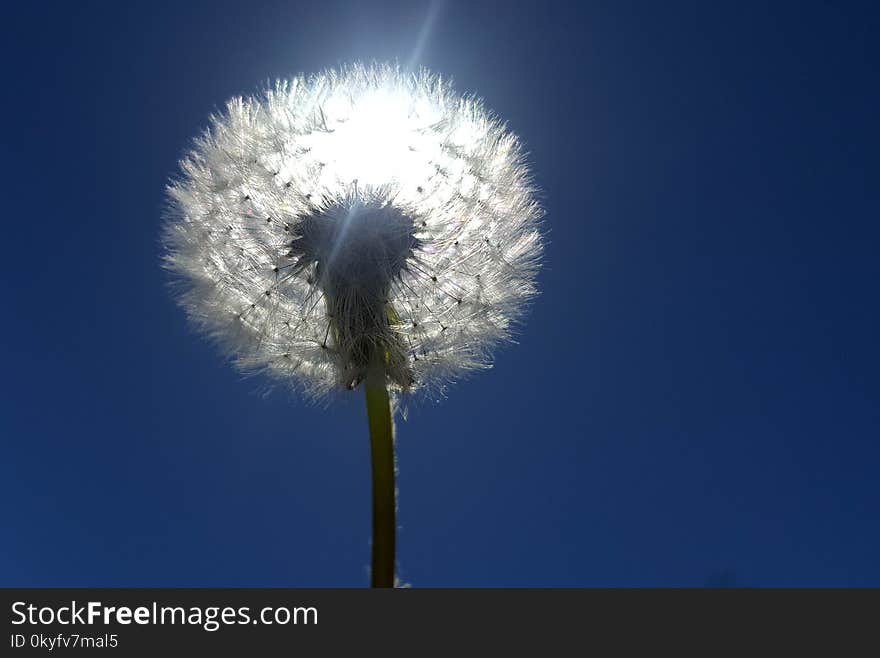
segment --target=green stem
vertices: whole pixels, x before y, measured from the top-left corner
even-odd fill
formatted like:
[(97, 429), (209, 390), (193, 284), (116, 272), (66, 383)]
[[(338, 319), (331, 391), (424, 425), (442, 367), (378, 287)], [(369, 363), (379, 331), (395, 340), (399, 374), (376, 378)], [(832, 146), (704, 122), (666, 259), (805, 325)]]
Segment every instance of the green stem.
[(374, 376), (368, 376), (364, 382), (371, 446), (372, 480), (372, 560), (371, 587), (394, 587), (395, 539), (395, 515), (396, 511), (393, 430), (390, 401), (385, 383), (384, 371)]

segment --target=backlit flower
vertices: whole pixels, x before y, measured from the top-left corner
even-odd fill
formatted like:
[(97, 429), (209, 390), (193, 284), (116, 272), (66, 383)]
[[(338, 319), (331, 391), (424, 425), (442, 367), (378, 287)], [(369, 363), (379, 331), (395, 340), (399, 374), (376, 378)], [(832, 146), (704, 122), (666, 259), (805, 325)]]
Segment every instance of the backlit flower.
[(536, 290), (534, 281), (542, 246), (538, 223), (541, 213), (519, 141), (476, 98), (458, 96), (447, 82), (427, 72), (407, 73), (390, 66), (356, 66), (280, 82), (259, 97), (231, 99), (181, 163), (182, 173), (169, 187), (169, 212), (164, 234), (165, 263), (175, 276), (180, 300), (191, 319), (246, 371), (263, 371), (317, 396), (339, 386), (354, 388), (372, 367), (382, 367), (389, 387), (402, 392), (426, 385), (438, 386), (460, 373), (488, 365), (492, 348), (509, 334)]

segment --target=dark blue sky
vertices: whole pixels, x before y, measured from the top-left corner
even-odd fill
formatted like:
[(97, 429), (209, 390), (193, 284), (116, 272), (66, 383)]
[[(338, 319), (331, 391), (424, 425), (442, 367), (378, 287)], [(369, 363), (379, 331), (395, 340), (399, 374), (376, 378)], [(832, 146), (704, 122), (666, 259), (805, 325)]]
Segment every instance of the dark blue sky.
[(230, 95), (258, 92), (264, 81), (359, 59), (414, 61), (453, 78), (460, 92), (477, 92), (524, 139), (544, 196), (549, 239), (539, 298), (517, 343), (498, 351), (496, 368), (453, 386), (443, 402), (421, 401), (399, 425), (400, 575), (415, 586), (523, 586), (880, 585), (880, 420), (878, 130), (878, 18), (867, 3), (444, 3), (426, 25), (428, 3), (347, 2), (27, 3), (5, 9), (2, 49), (3, 302), (0, 491), (0, 585), (361, 586), (369, 583), (369, 454), (361, 392), (325, 409), (304, 403), (281, 389), (264, 398), (261, 379), (243, 379), (191, 330), (167, 291), (158, 241), (165, 184), (189, 140)]

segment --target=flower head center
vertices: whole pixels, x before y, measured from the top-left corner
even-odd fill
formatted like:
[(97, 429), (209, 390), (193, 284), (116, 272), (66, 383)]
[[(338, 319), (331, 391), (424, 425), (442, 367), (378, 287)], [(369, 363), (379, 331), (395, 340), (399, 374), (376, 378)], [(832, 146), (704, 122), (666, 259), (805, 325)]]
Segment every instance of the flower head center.
[[(422, 243), (414, 234), (414, 220), (389, 203), (351, 199), (344, 202), (334, 203), (303, 218), (296, 231), (297, 235), (290, 243), (289, 256), (298, 260), (297, 271), (311, 277), (324, 294), (327, 312), (332, 324), (332, 338), (350, 386), (356, 385), (378, 359), (386, 364), (388, 373), (394, 379), (406, 379), (408, 375), (394, 372), (393, 364), (407, 362), (399, 337), (392, 328), (394, 313), (388, 302), (391, 287), (407, 266), (407, 262)], [(402, 386), (412, 382), (398, 381)]]

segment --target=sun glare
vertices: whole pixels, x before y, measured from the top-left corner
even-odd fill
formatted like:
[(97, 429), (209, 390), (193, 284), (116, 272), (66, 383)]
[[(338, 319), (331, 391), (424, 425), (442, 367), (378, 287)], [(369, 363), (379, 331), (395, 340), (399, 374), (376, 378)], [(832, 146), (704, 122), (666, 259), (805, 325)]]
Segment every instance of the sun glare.
[(322, 164), (322, 180), (328, 187), (356, 182), (366, 185), (396, 184), (404, 191), (425, 179), (428, 174), (426, 163), (438, 156), (435, 139), (426, 136), (425, 132), (437, 119), (440, 112), (424, 99), (418, 99), (399, 89), (380, 89), (365, 92), (359, 96), (346, 98), (336, 94), (324, 104), (322, 110), (327, 132), (314, 132), (309, 139), (310, 156)]

